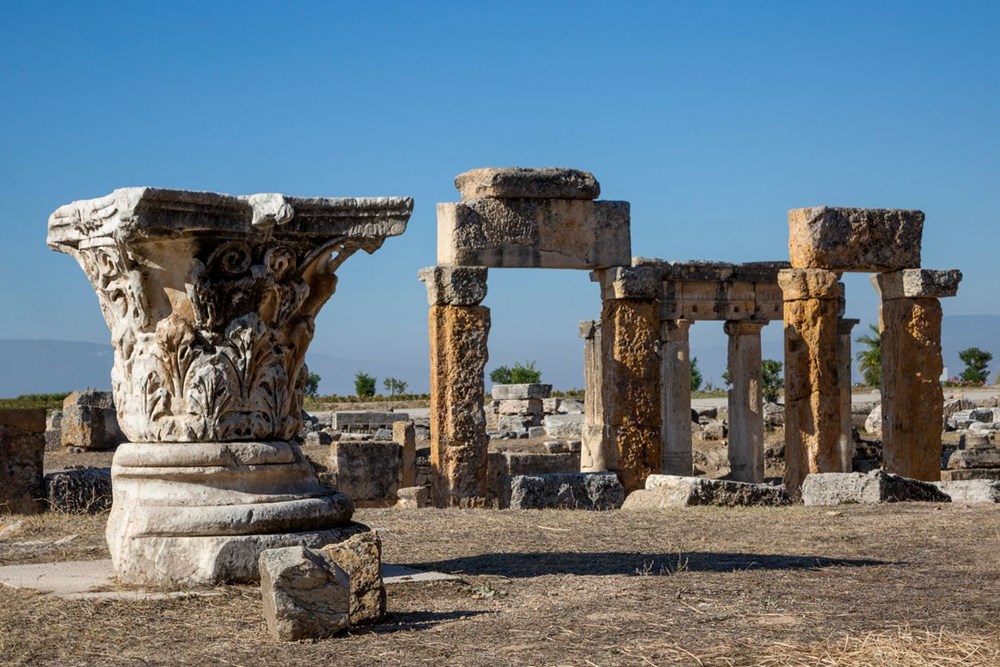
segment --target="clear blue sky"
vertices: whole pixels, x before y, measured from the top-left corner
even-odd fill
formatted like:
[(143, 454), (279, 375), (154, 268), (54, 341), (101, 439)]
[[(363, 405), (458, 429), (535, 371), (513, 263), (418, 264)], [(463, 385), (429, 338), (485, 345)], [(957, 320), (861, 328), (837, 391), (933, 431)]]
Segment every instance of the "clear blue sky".
[[(318, 319), (314, 351), (413, 367), (426, 364), (426, 301), (416, 271), (435, 262), (435, 202), (457, 200), (453, 175), (480, 166), (569, 166), (594, 172), (606, 198), (632, 201), (633, 254), (674, 259), (766, 260), (787, 258), (787, 208), (821, 204), (924, 209), (924, 266), (965, 271), (960, 296), (945, 303), (945, 314), (1000, 313), (996, 289), (996, 231), (1000, 225), (1000, 2), (294, 2), (5, 2), (0, 2), (0, 178), (3, 241), (0, 245), (0, 338), (47, 338), (107, 343), (109, 337), (90, 287), (73, 261), (44, 248), (47, 215), (64, 202), (106, 194), (118, 186), (147, 185), (240, 193), (267, 192), (324, 196), (411, 195), (417, 202), (409, 230), (373, 256), (355, 256), (342, 268), (339, 290)], [(579, 385), (581, 349), (575, 322), (598, 314), (598, 292), (583, 272), (491, 271), (489, 299), (495, 321), (490, 350), (495, 364), (535, 358), (557, 385)], [(875, 295), (862, 276), (849, 280), (850, 314), (871, 322), (875, 316)]]

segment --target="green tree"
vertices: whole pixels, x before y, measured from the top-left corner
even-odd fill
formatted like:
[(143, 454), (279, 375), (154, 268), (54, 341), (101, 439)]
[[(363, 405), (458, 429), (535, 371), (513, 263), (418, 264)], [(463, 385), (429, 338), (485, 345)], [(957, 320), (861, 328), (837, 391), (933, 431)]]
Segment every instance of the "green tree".
[(405, 393), (408, 383), (404, 381), (396, 378), (388, 377), (383, 380), (383, 385), (390, 396), (394, 396)]
[(866, 349), (859, 351), (856, 356), (866, 386), (876, 387), (881, 385), (881, 375), (882, 371), (881, 362), (881, 334), (877, 326), (869, 324), (871, 334), (858, 337), (855, 342), (865, 345)]
[(317, 373), (309, 372), (304, 385), (304, 395), (310, 397), (316, 397), (318, 394), (318, 389), (321, 378)]
[(762, 361), (762, 386), (763, 400), (766, 402), (777, 402), (784, 383), (781, 374), (783, 363), (775, 360), (766, 359)]
[(542, 376), (542, 372), (536, 368), (534, 361), (516, 362), (513, 367), (501, 366), (491, 371), (490, 376), (491, 381), (495, 384), (531, 384), (540, 382)]
[(698, 365), (698, 361), (697, 357), (692, 357), (690, 364), (690, 383), (691, 391), (697, 391), (701, 388), (703, 381), (703, 377)]
[(960, 376), (963, 381), (976, 384), (986, 384), (988, 377), (988, 364), (992, 360), (993, 356), (990, 352), (982, 350), (976, 347), (972, 347), (959, 352), (959, 357), (966, 366)]
[(356, 374), (354, 380), (355, 394), (360, 398), (367, 398), (374, 395), (376, 388), (376, 378), (359, 370)]
[(500, 366), (491, 371), (490, 376), (491, 381), (495, 384), (511, 384), (513, 383), (511, 379), (512, 372), (510, 368), (506, 366)]

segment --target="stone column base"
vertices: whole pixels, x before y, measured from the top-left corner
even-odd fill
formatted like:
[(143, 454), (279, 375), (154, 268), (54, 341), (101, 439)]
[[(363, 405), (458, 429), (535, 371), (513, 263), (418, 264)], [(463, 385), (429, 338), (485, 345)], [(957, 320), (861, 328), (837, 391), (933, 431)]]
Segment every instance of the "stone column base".
[(117, 578), (129, 584), (189, 586), (252, 582), (258, 579), (257, 560), (260, 552), (268, 548), (297, 545), (315, 547), (343, 540), (368, 528), (352, 522), (353, 502), (346, 496), (318, 483), (313, 469), (296, 445), (286, 442), (243, 442), (235, 443), (125, 443), (117, 449), (112, 466), (113, 504), (106, 535)]

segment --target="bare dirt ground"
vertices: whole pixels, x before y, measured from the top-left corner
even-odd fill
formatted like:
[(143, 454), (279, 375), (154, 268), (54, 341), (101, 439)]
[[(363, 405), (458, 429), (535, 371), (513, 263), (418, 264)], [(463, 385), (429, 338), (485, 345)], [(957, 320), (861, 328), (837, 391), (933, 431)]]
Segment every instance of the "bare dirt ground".
[[(1000, 506), (901, 504), (872, 507), (737, 509), (699, 508), (653, 512), (359, 510), (357, 518), (382, 532), (386, 561), (459, 574), (463, 580), (390, 586), (387, 622), (325, 641), (282, 644), (269, 640), (262, 617), (258, 590), (253, 586), (221, 587), (222, 596), (149, 601), (66, 601), (0, 587), (0, 664), (61, 665), (592, 665), (999, 665), (1000, 657)], [(104, 558), (103, 516), (83, 517), (51, 514), (25, 518), (20, 532), (0, 539), (0, 564)], [(79, 537), (57, 547), (50, 541), (72, 534)]]

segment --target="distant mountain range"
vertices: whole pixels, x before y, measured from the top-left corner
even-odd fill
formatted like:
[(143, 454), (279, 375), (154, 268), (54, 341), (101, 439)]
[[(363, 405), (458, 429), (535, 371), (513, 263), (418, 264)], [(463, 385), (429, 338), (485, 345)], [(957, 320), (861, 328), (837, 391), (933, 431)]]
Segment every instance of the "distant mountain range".
[[(86, 388), (109, 389), (113, 353), (109, 345), (70, 341), (42, 340), (0, 340), (0, 397), (11, 397), (27, 393), (56, 393)], [(353, 376), (359, 369), (377, 377), (380, 392), (384, 378), (392, 377), (406, 381), (410, 392), (424, 393), (429, 390), (429, 375), (427, 367), (396, 366), (375, 361), (342, 358), (320, 353), (310, 353), (307, 357), (308, 368), (321, 376), (320, 393), (353, 394)], [(990, 378), (993, 382), (1000, 369), (1000, 315), (945, 316), (942, 326), (942, 342), (945, 365), (950, 376), (958, 375), (964, 367), (958, 357), (958, 351), (976, 346), (994, 354)], [(719, 386), (726, 366), (726, 348), (721, 330), (706, 336), (693, 329), (691, 349), (705, 378)], [(778, 323), (774, 323), (765, 330), (762, 343), (763, 358), (782, 360), (783, 348)], [(857, 337), (867, 332), (857, 327), (853, 335)], [(555, 369), (546, 369), (549, 375), (559, 375)], [(855, 363), (855, 381), (858, 376)], [(544, 369), (544, 359), (539, 365)]]

